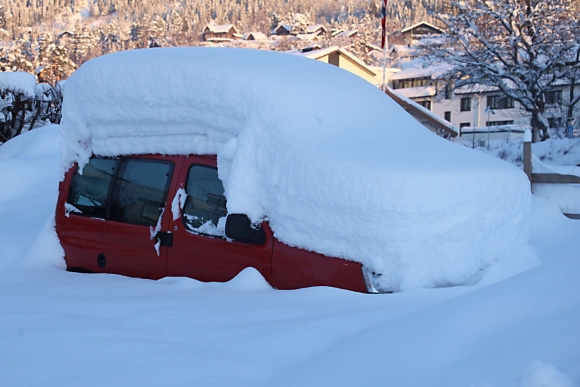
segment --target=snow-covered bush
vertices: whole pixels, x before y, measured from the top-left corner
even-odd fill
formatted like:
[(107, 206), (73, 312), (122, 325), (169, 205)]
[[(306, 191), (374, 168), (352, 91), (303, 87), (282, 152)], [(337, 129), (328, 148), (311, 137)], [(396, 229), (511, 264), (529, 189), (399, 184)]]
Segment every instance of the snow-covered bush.
[(62, 100), (62, 87), (60, 83), (55, 86), (47, 84), (36, 84), (36, 77), (29, 73), (21, 72), (7, 73), (0, 73), (0, 143), (5, 142), (14, 137), (31, 129), (53, 123), (60, 123)]

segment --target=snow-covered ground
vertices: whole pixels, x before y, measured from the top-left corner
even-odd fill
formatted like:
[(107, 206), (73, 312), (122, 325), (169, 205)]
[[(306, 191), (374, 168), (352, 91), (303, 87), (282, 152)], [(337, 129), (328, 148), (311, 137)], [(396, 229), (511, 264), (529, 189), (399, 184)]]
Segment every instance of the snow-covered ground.
[(185, 385), (290, 386), (382, 386), (567, 387), (580, 384), (580, 221), (566, 219), (552, 203), (534, 196), (531, 223), (531, 242), (542, 264), (499, 282), (485, 281), (473, 286), (410, 290), (394, 294), (366, 295), (330, 288), (315, 288), (292, 291), (273, 291), (256, 272), (248, 268), (228, 284), (208, 284), (185, 278), (169, 278), (153, 281), (110, 275), (90, 275), (65, 272), (62, 251), (51, 226), (58, 189), (60, 154), (58, 127), (45, 127), (25, 134), (0, 147), (0, 386), (100, 386)]

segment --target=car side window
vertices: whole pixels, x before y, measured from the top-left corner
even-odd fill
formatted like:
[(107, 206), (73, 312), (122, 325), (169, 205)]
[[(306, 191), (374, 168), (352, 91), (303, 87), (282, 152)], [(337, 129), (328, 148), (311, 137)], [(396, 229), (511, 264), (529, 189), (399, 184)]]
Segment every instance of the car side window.
[(109, 219), (116, 221), (137, 225), (152, 226), (156, 225), (163, 211), (174, 167), (172, 162), (146, 159), (127, 158), (122, 160), (113, 190)]
[(183, 211), (183, 220), (186, 230), (195, 233), (199, 233), (208, 235), (225, 237), (225, 218), (227, 214), (226, 205), (226, 200), (223, 185), (218, 176), (218, 172), (216, 168), (199, 165), (192, 165), (189, 170), (186, 186), (187, 196)]
[(72, 179), (68, 194), (66, 207), (67, 215), (70, 213), (97, 218), (105, 218), (106, 214), (108, 192), (112, 181), (115, 175), (117, 165), (119, 160), (93, 157), (84, 168), (81, 175), (78, 166)]

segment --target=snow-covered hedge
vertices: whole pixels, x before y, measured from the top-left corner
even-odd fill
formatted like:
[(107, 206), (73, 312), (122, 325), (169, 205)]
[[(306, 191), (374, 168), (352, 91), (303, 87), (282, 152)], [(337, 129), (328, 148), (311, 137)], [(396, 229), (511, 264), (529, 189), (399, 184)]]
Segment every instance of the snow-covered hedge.
[(528, 226), (531, 197), (526, 177), (520, 170), (500, 160), (447, 141), (429, 132), (382, 92), (356, 76), (328, 64), (281, 53), (225, 48), (173, 48), (127, 51), (101, 57), (85, 63), (68, 79), (63, 110), (63, 172), (76, 161), (84, 165), (92, 153), (107, 156), (144, 153), (181, 154), (218, 154), (219, 177), (224, 183), (229, 213), (247, 213), (253, 221), (268, 219), (276, 237), (287, 244), (326, 254), (360, 262), (376, 273), (376, 286), (395, 291), (416, 287), (433, 287), (473, 283), (487, 267), (500, 260), (524, 260), (534, 255), (528, 243)]
[(35, 75), (24, 72), (0, 72), (0, 144), (20, 134), (37, 127), (60, 122), (60, 116), (62, 101), (62, 89), (60, 85), (54, 87), (48, 84), (37, 84)]

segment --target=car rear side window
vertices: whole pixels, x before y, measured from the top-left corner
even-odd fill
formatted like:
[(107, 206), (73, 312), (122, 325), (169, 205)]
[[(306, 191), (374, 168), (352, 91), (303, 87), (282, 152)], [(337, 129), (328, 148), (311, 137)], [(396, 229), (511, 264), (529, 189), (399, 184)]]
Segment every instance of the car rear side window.
[(116, 221), (138, 225), (151, 226), (156, 225), (163, 211), (173, 171), (173, 162), (144, 159), (136, 159), (127, 158), (122, 160), (113, 190), (109, 219)]
[(199, 233), (214, 236), (225, 236), (225, 218), (227, 214), (223, 184), (219, 179), (217, 169), (210, 167), (199, 165), (190, 166), (186, 187), (187, 197), (183, 211), (183, 221), (187, 230), (194, 233)]
[(105, 218), (106, 214), (108, 192), (112, 181), (116, 171), (118, 160), (93, 157), (84, 168), (81, 175), (79, 172), (78, 166), (73, 177), (68, 194), (66, 207), (68, 215), (70, 213), (97, 218)]

